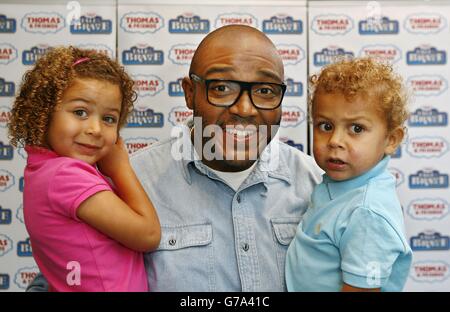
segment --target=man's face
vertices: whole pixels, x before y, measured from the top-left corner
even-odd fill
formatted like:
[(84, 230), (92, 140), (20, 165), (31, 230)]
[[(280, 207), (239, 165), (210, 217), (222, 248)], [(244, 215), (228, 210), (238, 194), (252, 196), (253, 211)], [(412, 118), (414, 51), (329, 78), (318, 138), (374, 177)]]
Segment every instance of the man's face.
[[(271, 139), (272, 126), (278, 126), (281, 118), (281, 106), (271, 110), (259, 109), (252, 104), (248, 91), (244, 91), (234, 105), (226, 107), (219, 107), (212, 105), (208, 102), (205, 83), (185, 78), (184, 84), (188, 108), (194, 109), (194, 117), (202, 117), (202, 130), (211, 125), (217, 125), (222, 131), (216, 139), (214, 147), (214, 155), (221, 155), (223, 160), (218, 159), (206, 160), (203, 156), (203, 162), (214, 169), (222, 171), (240, 171), (250, 167)], [(240, 37), (232, 33), (212, 40), (199, 51), (197, 61), (192, 72), (204, 79), (211, 79), (234, 80), (249, 82), (257, 82), (282, 83), (284, 77), (282, 64), (278, 57), (274, 48), (266, 41), (251, 35)], [(203, 147), (212, 138), (202, 136)], [(199, 129), (194, 129), (195, 135), (199, 135)]]

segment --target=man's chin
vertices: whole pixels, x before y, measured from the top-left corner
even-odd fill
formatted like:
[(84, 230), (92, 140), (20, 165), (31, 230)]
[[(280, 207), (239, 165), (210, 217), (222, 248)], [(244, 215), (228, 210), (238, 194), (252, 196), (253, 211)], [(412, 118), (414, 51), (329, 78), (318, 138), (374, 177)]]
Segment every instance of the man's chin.
[(243, 160), (229, 160), (225, 159), (222, 161), (222, 168), (227, 171), (232, 172), (236, 172), (245, 170), (252, 166), (256, 160), (247, 160), (249, 159)]

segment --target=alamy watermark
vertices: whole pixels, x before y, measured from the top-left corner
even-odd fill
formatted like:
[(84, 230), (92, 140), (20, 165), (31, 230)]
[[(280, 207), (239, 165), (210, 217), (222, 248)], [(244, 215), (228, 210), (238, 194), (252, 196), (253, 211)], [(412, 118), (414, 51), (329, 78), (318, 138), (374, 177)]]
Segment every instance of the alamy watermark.
[[(279, 125), (262, 125), (256, 126), (252, 124), (245, 125), (239, 124), (227, 125), (223, 127), (213, 124), (203, 127), (202, 121), (202, 117), (194, 117), (193, 128), (189, 128), (186, 126), (178, 126), (171, 129), (171, 136), (179, 139), (172, 145), (171, 155), (175, 160), (192, 159), (193, 155), (195, 160), (226, 160), (230, 161), (237, 160), (261, 160), (264, 165), (261, 169), (266, 170), (273, 170), (278, 167), (279, 153), (279, 142), (276, 136), (279, 129)], [(189, 147), (193, 145), (196, 152), (192, 155), (192, 151)], [(194, 129), (193, 134), (193, 143), (191, 136), (192, 129)]]

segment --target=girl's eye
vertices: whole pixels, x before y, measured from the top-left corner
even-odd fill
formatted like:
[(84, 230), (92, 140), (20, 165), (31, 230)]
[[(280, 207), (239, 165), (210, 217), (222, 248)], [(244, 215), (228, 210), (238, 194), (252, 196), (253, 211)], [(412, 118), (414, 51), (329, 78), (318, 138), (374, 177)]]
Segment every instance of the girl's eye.
[(111, 124), (115, 124), (117, 121), (117, 119), (113, 116), (106, 116), (103, 118), (105, 122)]
[(85, 110), (77, 109), (79, 110), (75, 110), (73, 113), (78, 116), (81, 117), (87, 117), (87, 112)]
[(358, 134), (364, 131), (364, 128), (360, 125), (356, 124), (351, 126), (351, 131), (354, 133)]
[(332, 130), (332, 125), (328, 123), (324, 122), (320, 122), (318, 126), (320, 130), (327, 132)]

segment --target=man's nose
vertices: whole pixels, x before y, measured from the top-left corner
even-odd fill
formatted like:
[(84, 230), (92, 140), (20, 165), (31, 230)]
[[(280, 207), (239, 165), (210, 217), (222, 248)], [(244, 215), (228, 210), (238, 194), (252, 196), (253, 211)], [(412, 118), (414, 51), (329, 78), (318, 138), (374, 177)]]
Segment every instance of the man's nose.
[(250, 95), (248, 90), (244, 90), (241, 95), (238, 99), (236, 103), (229, 108), (230, 113), (237, 115), (241, 117), (246, 117), (253, 116), (257, 115), (257, 109), (253, 104), (251, 100)]

